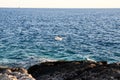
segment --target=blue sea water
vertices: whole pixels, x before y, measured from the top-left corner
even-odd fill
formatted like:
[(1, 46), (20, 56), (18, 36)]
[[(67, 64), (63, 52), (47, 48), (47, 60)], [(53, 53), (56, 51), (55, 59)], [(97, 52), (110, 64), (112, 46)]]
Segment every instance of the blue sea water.
[[(109, 62), (110, 63), (115, 62), (119, 62), (120, 60), (120, 9), (16, 9), (18, 8), (10, 9), (0, 8), (0, 65), (16, 66), (20, 66), (27, 67), (35, 64), (41, 62), (49, 60), (69, 60), (67, 61), (76, 60), (86, 60), (86, 59), (90, 60), (99, 61), (104, 60)], [(62, 37), (62, 41), (59, 41), (55, 40), (56, 35)]]

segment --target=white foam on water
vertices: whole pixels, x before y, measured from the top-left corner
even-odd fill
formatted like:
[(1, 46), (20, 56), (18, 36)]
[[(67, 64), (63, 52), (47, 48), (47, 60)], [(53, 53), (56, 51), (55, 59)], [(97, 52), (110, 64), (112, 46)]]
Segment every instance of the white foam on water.
[(85, 60), (96, 62), (94, 59), (89, 58), (89, 56), (84, 57), (87, 59)]
[(62, 41), (63, 38), (58, 36), (57, 37), (56, 35), (55, 40), (59, 41)]
[(24, 65), (25, 68), (27, 68), (31, 66), (45, 62), (54, 62), (58, 60), (46, 58), (43, 57), (39, 58), (33, 57), (27, 61), (20, 63), (23, 65)]

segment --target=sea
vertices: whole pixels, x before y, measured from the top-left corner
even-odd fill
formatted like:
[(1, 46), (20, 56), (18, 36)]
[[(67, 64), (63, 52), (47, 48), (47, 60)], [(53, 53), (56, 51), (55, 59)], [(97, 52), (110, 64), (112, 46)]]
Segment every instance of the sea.
[[(26, 68), (39, 63), (49, 61), (59, 61), (57, 60), (74, 61), (86, 60), (97, 61), (106, 61), (109, 63), (120, 62), (120, 10), (119, 8), (107, 9), (108, 8), (101, 9), (87, 8), (89, 9), (79, 8), (62, 9), (60, 8), (0, 8), (0, 65), (2, 66), (19, 67), (24, 67)], [(56, 38), (57, 36), (58, 38), (57, 40)], [(59, 40), (60, 37), (61, 40)]]

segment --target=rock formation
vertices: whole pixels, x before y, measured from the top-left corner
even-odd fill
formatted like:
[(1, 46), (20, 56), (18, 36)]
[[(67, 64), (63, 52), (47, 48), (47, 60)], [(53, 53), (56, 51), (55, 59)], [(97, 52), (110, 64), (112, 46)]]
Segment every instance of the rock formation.
[(26, 69), (22, 68), (14, 68), (2, 67), (1, 65), (0, 70), (0, 80), (36, 80), (29, 74), (28, 74)]
[(120, 63), (115, 63), (109, 64), (108, 65), (106, 61), (97, 62), (87, 61), (58, 61), (54, 62), (46, 62), (42, 63), (32, 66), (27, 70), (23, 68), (12, 68), (4, 67), (0, 66), (0, 80), (120, 80)]
[(115, 63), (109, 64), (108, 65), (106, 61), (99, 62), (85, 61), (59, 61), (55, 62), (47, 62), (35, 65), (29, 68), (28, 71), (35, 79), (36, 77), (36, 80), (120, 80), (120, 63)]

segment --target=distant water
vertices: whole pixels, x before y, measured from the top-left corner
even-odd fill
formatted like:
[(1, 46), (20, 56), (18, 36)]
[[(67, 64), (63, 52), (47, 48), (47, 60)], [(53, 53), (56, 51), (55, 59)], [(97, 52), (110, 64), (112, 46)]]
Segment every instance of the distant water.
[[(120, 60), (120, 9), (7, 9), (1, 8), (0, 11), (0, 65), (17, 66), (22, 66), (27, 67), (37, 63), (49, 60), (84, 60), (88, 59), (96, 61), (99, 61), (104, 60), (110, 62), (108, 63), (115, 62), (119, 62)], [(56, 35), (62, 37), (62, 40), (55, 40)]]

